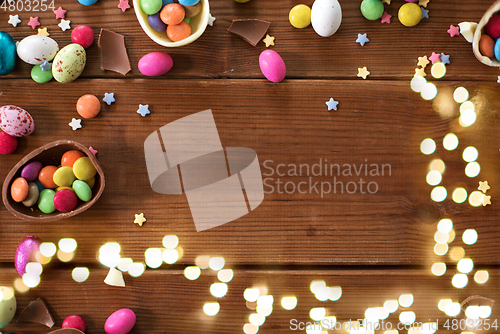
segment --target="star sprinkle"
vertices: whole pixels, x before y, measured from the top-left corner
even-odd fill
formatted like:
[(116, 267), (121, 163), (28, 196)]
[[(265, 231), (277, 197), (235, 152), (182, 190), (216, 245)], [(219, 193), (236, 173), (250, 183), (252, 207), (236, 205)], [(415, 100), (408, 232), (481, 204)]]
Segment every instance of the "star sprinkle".
[(115, 102), (114, 93), (105, 93), (105, 98), (104, 96), (103, 101), (109, 105), (111, 105), (111, 103)]
[(38, 35), (45, 36), (47, 37), (51, 35), (48, 32), (46, 27), (44, 28), (38, 28)]
[(362, 46), (366, 45), (364, 44), (370, 41), (369, 40), (367, 37), (367, 33), (361, 34), (358, 33), (358, 37), (356, 41), (356, 43), (358, 43)]
[(267, 33), (266, 36), (263, 40), (264, 44), (265, 42), (266, 47), (273, 46), (275, 45), (274, 41), (275, 39), (276, 38), (269, 35)]
[(31, 26), (33, 30), (34, 29), (38, 26), (40, 25), (38, 18), (39, 17), (30, 17), (30, 22), (29, 20), (28, 26)]
[(65, 31), (72, 28), (70, 26), (71, 21), (69, 20), (61, 19), (61, 22), (57, 25), (63, 30), (61, 31)]
[(391, 0), (382, 0), (382, 3), (385, 3), (389, 5), (391, 4)]
[(71, 126), (74, 132), (75, 131), (78, 129), (82, 128), (81, 121), (83, 120), (79, 119), (72, 118), (72, 120), (69, 124), (69, 126)]
[(47, 61), (43, 61), (40, 65), (40, 66), (43, 72), (44, 71), (50, 71), (52, 68), (52, 63), (51, 63)]
[(90, 153), (91, 152), (95, 157), (96, 155), (98, 152), (99, 151), (95, 150), (91, 145), (89, 148)]
[(450, 64), (449, 58), (450, 56), (443, 53), (442, 52), (440, 58), (441, 62), (445, 65), (448, 64)]
[(15, 27), (17, 27), (17, 25), (22, 21), (19, 19), (19, 15), (9, 15), (9, 19), (8, 24), (10, 24)]
[(391, 23), (390, 20), (392, 16), (393, 15), (391, 15), (384, 11), (383, 15), (381, 17), (381, 23), (385, 23), (389, 24)]
[(61, 7), (60, 6), (57, 10), (53, 11), (56, 16), (56, 19), (64, 19), (65, 17), (65, 13), (68, 12)]
[(429, 19), (428, 12), (429, 14), (429, 10), (427, 10), (422, 7), (421, 6), (422, 16), (421, 18), (423, 19), (426, 18), (424, 19)]
[(483, 195), (482, 200), (481, 198), (481, 203), (483, 206), (490, 205), (491, 205), (491, 196), (489, 196)]
[(418, 5), (422, 7), (427, 7), (427, 3), (428, 4), (430, 0), (419, 0), (419, 1)]
[(211, 13), (209, 13), (208, 25), (213, 26), (214, 22), (216, 19), (217, 18), (213, 17)]
[(367, 77), (370, 73), (367, 69), (366, 65), (365, 67), (362, 68), (358, 68), (358, 72), (357, 76), (360, 77), (362, 77), (364, 79), (368, 78)]
[(429, 59), (432, 63), (433, 64), (440, 61), (440, 54), (435, 54), (437, 53), (432, 52), (432, 54), (429, 58)]
[(456, 27), (452, 25), (450, 25), (450, 27), (447, 31), (450, 36), (451, 37), (458, 36), (460, 34), (460, 30), (459, 27)]
[(489, 184), (488, 186), (488, 181), (483, 181), (485, 182), (479, 181), (479, 187), (476, 189), (483, 191), (481, 192), (486, 193), (490, 188)]
[(422, 68), (425, 68), (429, 63), (429, 61), (426, 55), (422, 57), (418, 57), (418, 61), (417, 66), (422, 66)]
[(424, 68), (417, 68), (416, 67), (414, 76), (418, 76), (425, 77), (426, 75), (425, 70), (424, 72)]
[(335, 111), (337, 110), (337, 106), (339, 103), (340, 102), (336, 101), (332, 98), (330, 98), (330, 100), (326, 102), (326, 104), (328, 107), (328, 111), (335, 110)]
[(497, 83), (500, 83), (500, 76), (498, 76), (497, 79)]
[(143, 105), (139, 104), (139, 110), (138, 108), (137, 113), (141, 114), (142, 117), (144, 117), (148, 114), (150, 114), (150, 112), (148, 108), (149, 108), (149, 105)]
[(130, 6), (128, 0), (120, 0), (120, 2), (118, 6), (122, 11), (123, 12), (125, 12), (128, 8), (129, 10)]
[(134, 223), (139, 225), (140, 226), (144, 225), (143, 224), (146, 220), (145, 216), (144, 218), (144, 213), (140, 213), (142, 214), (135, 214), (135, 218)]

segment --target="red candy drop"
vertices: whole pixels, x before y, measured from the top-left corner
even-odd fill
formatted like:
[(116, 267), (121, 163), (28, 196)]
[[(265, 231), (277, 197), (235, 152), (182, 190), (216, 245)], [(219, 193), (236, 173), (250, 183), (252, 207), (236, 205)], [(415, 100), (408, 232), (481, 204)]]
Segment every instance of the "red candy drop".
[(78, 201), (78, 199), (74, 191), (73, 191), (69, 189), (63, 189), (55, 193), (54, 200), (54, 205), (57, 210), (61, 212), (69, 212), (73, 210), (76, 206)]
[(17, 138), (8, 134), (5, 132), (0, 132), (0, 154), (4, 155), (13, 153), (16, 150), (17, 146)]
[(69, 316), (64, 320), (62, 324), (62, 328), (72, 328), (77, 329), (83, 332), (85, 332), (86, 328), (86, 326), (85, 322), (82, 317), (81, 317), (77, 315), (72, 315), (70, 316)]
[(71, 34), (71, 38), (72, 42), (80, 45), (85, 49), (89, 47), (93, 44), (94, 40), (94, 32), (91, 27), (90, 27), (86, 25), (81, 25), (74, 28)]
[(496, 14), (492, 15), (488, 22), (484, 27), (485, 31), (491, 38), (495, 39), (500, 37), (500, 15)]

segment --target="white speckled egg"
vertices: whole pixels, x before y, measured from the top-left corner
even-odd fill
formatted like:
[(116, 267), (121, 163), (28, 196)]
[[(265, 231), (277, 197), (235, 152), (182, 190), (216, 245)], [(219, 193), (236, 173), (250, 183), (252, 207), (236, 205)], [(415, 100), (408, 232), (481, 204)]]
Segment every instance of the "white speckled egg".
[(4, 286), (0, 286), (0, 328), (4, 327), (11, 322), (15, 314), (17, 306), (16, 298), (12, 289)]
[(33, 119), (31, 115), (25, 110), (17, 106), (11, 105), (6, 105), (1, 107), (0, 108), (0, 127), (3, 131), (12, 136), (18, 137), (22, 137), (30, 135), (34, 131), (35, 127)]
[(50, 61), (54, 58), (56, 54), (59, 49), (58, 44), (52, 38), (40, 35), (32, 35), (25, 38), (18, 43), (17, 49), (17, 53), (20, 59), (30, 64), (35, 65), (40, 64), (45, 61)]
[(66, 46), (59, 51), (54, 59), (52, 69), (53, 76), (55, 80), (62, 83), (66, 83), (71, 82), (78, 78), (83, 71), (86, 63), (86, 52), (83, 46), (74, 43)]
[(339, 28), (341, 23), (342, 17), (342, 12), (340, 4), (337, 0), (317, 0), (312, 4), (311, 15), (311, 23), (313, 28), (317, 34), (323, 37), (328, 37), (334, 34)]

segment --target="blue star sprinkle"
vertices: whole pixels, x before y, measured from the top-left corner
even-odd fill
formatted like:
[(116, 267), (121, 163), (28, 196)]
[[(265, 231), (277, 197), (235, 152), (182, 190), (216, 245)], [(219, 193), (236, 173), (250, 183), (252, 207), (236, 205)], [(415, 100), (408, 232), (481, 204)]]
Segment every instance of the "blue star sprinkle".
[(428, 12), (429, 14), (429, 10), (427, 10), (422, 7), (421, 6), (422, 16), (421, 18), (423, 19), (426, 18), (424, 19), (429, 19)]
[(46, 61), (45, 61), (41, 63), (40, 66), (43, 72), (44, 71), (50, 71), (52, 68), (52, 64), (50, 62)]
[(105, 98), (104, 96), (103, 101), (109, 105), (111, 105), (111, 103), (115, 102), (114, 93), (105, 93)]
[(337, 110), (337, 106), (339, 102), (334, 100), (333, 98), (330, 98), (330, 100), (326, 102), (326, 104), (328, 107), (328, 111), (335, 110)]
[(365, 43), (369, 42), (369, 38), (368, 40), (367, 35), (366, 33), (364, 34), (358, 34), (358, 39), (357, 37), (356, 43), (358, 43), (362, 46), (364, 46)]
[(137, 113), (141, 114), (142, 117), (144, 117), (148, 114), (150, 114), (150, 112), (148, 108), (149, 108), (149, 105), (143, 105), (139, 104), (139, 110), (138, 108)]
[(451, 56), (447, 55), (443, 54), (445, 53), (441, 53), (441, 58), (440, 56), (441, 61), (444, 65), (449, 64), (450, 64), (449, 57)]

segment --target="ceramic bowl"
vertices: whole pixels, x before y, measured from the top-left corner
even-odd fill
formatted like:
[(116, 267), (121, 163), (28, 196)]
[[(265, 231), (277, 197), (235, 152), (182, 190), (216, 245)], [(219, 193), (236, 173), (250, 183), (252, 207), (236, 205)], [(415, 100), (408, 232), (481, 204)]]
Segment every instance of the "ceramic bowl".
[(494, 67), (500, 67), (500, 62), (495, 59), (495, 57), (491, 58), (482, 55), (479, 49), (479, 42), (481, 37), (484, 32), (484, 27), (488, 22), (492, 15), (498, 13), (500, 10), (500, 1), (496, 1), (485, 13), (480, 21), (477, 26), (474, 34), (473, 41), (472, 45), (474, 54), (479, 61), (486, 65)]

